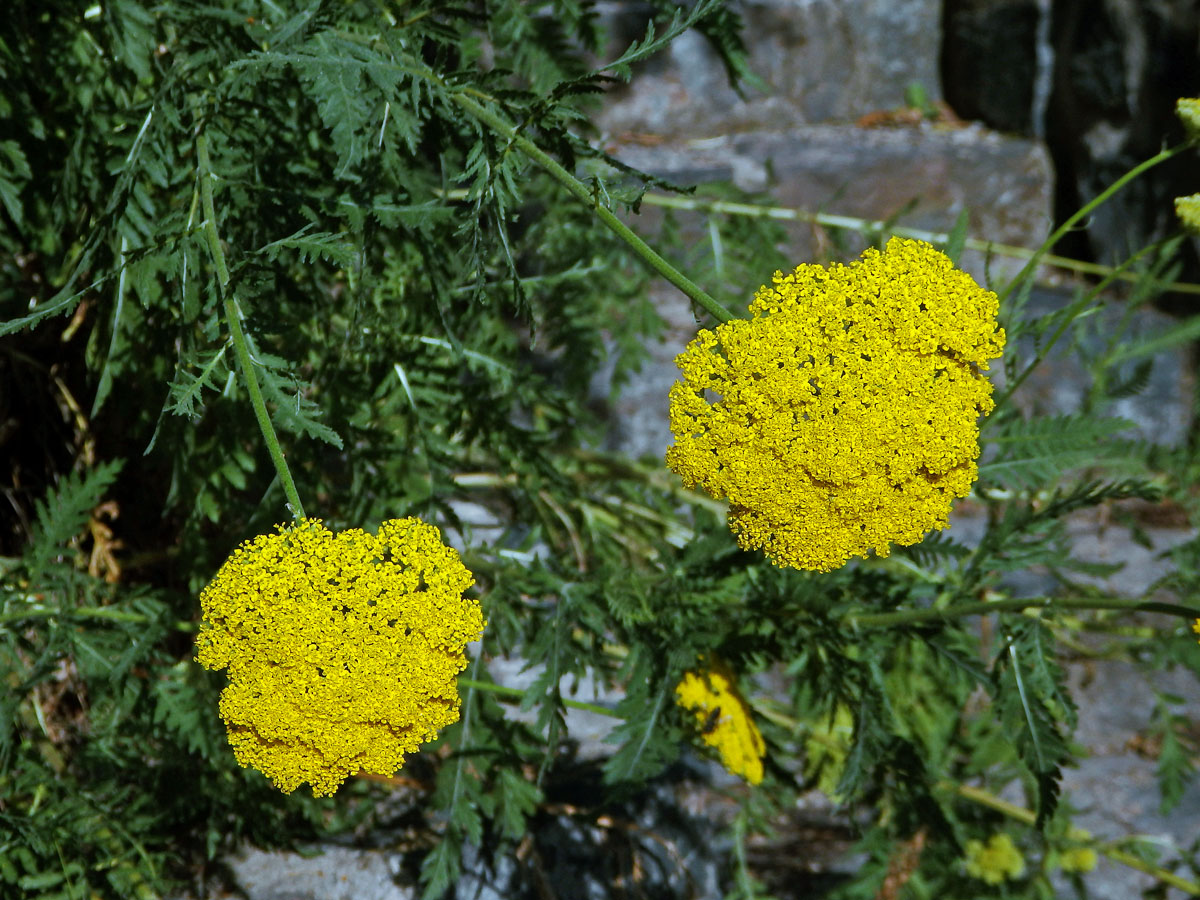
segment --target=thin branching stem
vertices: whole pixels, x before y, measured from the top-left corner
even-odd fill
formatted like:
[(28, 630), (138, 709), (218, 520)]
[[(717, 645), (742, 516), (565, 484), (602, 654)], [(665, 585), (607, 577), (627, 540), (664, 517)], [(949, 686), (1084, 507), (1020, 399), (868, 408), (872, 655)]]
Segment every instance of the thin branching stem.
[[(703, 213), (810, 223), (829, 228), (843, 229), (870, 235), (886, 233), (936, 244), (946, 244), (950, 238), (949, 233), (889, 224), (884, 221), (794, 208), (647, 192), (641, 198), (643, 203), (664, 208), (695, 211)], [(1120, 268), (1041, 252), (1041, 263), (1081, 274), (1093, 275), (1131, 282), (1139, 282), (1145, 280), (1145, 274), (1124, 271)], [(966, 248), (986, 254), (1028, 260), (1039, 254), (1039, 250), (970, 237), (963, 242)], [(1200, 295), (1200, 284), (1177, 282), (1157, 282), (1174, 292)]]
[(449, 97), (471, 115), (503, 136), (546, 171), (575, 197), (595, 211), (599, 219), (657, 272), (721, 322), (727, 322), (736, 317), (649, 246), (608, 208), (599, 203), (589, 188), (535, 144), (502, 118), (463, 90), (450, 93)]
[[(526, 695), (525, 690), (469, 678), (459, 677), (458, 681), (459, 687), (466, 687), (486, 691), (517, 700), (523, 699)], [(596, 704), (560, 697), (559, 701), (565, 706), (618, 719), (625, 719), (622, 715), (612, 709)]]
[(241, 324), (241, 312), (235, 299), (229, 292), (229, 272), (217, 229), (212, 187), (213, 172), (205, 133), (199, 130), (196, 137), (197, 158), (199, 167), (199, 178), (204, 218), (203, 229), (217, 275), (225, 314), (235, 351), (256, 417), (294, 518), (302, 519), (305, 515), (294, 480), (288, 466), (264, 400), (247, 340)]
[(1064, 598), (1033, 597), (1029, 598), (1010, 598), (962, 604), (943, 608), (928, 608), (904, 610), (886, 613), (852, 614), (845, 620), (850, 626), (883, 628), (928, 622), (943, 622), (976, 615), (985, 615), (995, 612), (1010, 612), (1031, 609), (1120, 610), (1165, 613), (1191, 620), (1200, 617), (1200, 609), (1174, 604), (1147, 601), (1135, 598)]
[(1157, 165), (1170, 159), (1179, 153), (1190, 148), (1190, 143), (1185, 142), (1172, 148), (1166, 149), (1130, 169), (1061, 224), (1041, 245), (1033, 254), (1015, 278), (999, 292), (1000, 298), (1002, 302), (1013, 289), (1033, 273), (1051, 248), (1077, 225), (1114, 195), (1139, 176)]

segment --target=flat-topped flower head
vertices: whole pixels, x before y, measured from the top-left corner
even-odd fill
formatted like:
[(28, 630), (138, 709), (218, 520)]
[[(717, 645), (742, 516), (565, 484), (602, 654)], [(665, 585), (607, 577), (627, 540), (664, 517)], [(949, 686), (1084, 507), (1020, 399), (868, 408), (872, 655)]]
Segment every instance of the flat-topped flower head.
[(759, 730), (753, 721), (749, 707), (738, 691), (733, 673), (722, 663), (714, 660), (704, 671), (688, 671), (676, 688), (677, 702), (680, 707), (693, 712), (697, 728), (706, 744), (716, 749), (725, 768), (753, 785), (761, 783), (763, 776), (762, 758), (765, 752), (765, 744)]
[(887, 557), (891, 543), (910, 546), (932, 530), (946, 528), (952, 500), (966, 495), (977, 476), (978, 416), (992, 410), (991, 385), (981, 373), (1002, 351), (1006, 335), (995, 324), (999, 300), (928, 243), (892, 237), (883, 253), (871, 248), (850, 265), (803, 265), (760, 289), (749, 308), (753, 317), (701, 331), (676, 360), (684, 377), (670, 392), (670, 423), (676, 442), (666, 453), (667, 464), (687, 484), (729, 501), (729, 523), (742, 549), (762, 549), (776, 565), (827, 572), (870, 550)]
[(220, 710), (238, 763), (261, 770), (280, 789), (289, 793), (307, 780), (316, 796), (332, 794), (346, 778), (361, 771), (389, 776), (402, 766), (405, 757), (460, 717), (456, 677), (466, 666), (465, 645), (480, 636), (485, 625), (478, 601), (461, 596), (474, 582), (455, 550), (442, 544), (440, 530), (413, 517), (383, 522), (375, 536), (356, 528), (334, 534), (319, 521), (306, 519), (245, 543), (229, 558), (200, 596), (204, 619), (197, 641), (197, 660), (208, 669), (227, 669), (229, 684), (221, 694)]

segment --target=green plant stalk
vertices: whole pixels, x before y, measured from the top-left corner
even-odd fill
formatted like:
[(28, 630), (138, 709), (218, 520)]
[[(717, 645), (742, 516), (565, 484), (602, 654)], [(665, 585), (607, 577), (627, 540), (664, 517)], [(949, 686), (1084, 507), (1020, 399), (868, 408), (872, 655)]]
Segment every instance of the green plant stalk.
[(1082, 220), (1142, 173), (1190, 148), (1191, 144), (1186, 142), (1162, 151), (1130, 169), (1066, 220), (1050, 235), (1034, 253), (1019, 273), (999, 294), (1001, 301), (1005, 299), (1015, 286), (1028, 277), (1053, 246)]
[[(1042, 342), (1035, 356), (1015, 378), (1007, 385), (1002, 393), (995, 401), (996, 408), (1003, 407), (1015, 392), (1033, 372), (1037, 370), (1060, 339), (1079, 317), (1075, 317), (1062, 321), (1048, 339)], [(1088, 292), (1089, 304), (1111, 283), (1118, 277), (1120, 269), (1115, 269)], [(1123, 263), (1123, 267), (1131, 264), (1155, 245), (1147, 245)], [(981, 432), (999, 419), (990, 416), (980, 426)]]
[[(1152, 876), (1193, 896), (1200, 896), (1200, 885), (1154, 865), (1118, 848), (1097, 842), (1086, 831), (1072, 826), (1067, 833), (1068, 838), (1089, 845), (1114, 861)], [(1004, 814), (1027, 825), (1033, 825), (1037, 819), (1034, 812), (1003, 800), (988, 792), (976, 787), (942, 782), (941, 787), (957, 792), (960, 796)]]
[(926, 608), (847, 616), (846, 623), (852, 627), (888, 627), (934, 621), (945, 621), (975, 615), (986, 615), (994, 612), (1017, 611), (1033, 608), (1044, 609), (1107, 609), (1157, 612), (1189, 619), (1200, 619), (1200, 610), (1180, 605), (1121, 598), (1098, 599), (1092, 598), (1059, 598), (1036, 597), (1032, 598), (1012, 598), (963, 604), (942, 608)]
[(213, 173), (205, 134), (201, 130), (196, 136), (196, 144), (200, 186), (204, 217), (203, 228), (216, 271), (223, 301), (224, 310), (234, 348), (258, 423), (294, 518), (301, 519), (306, 515), (264, 400), (241, 321), (240, 311), (234, 298), (228, 294), (229, 272), (217, 230), (212, 188)]
[[(494, 693), (510, 698), (521, 699), (525, 697), (526, 693), (523, 689), (514, 688), (469, 678), (458, 678), (458, 685)], [(563, 698), (559, 698), (564, 706), (619, 719), (625, 718), (613, 710), (599, 705)]]
[(535, 144), (493, 112), (467, 95), (467, 91), (451, 92), (449, 97), (471, 115), (506, 138), (568, 190), (573, 196), (594, 209), (600, 220), (656, 271), (722, 323), (736, 318), (708, 294), (644, 242), (609, 209), (599, 204), (586, 186)]
[[(884, 221), (780, 207), (678, 196), (648, 192), (642, 196), (642, 202), (659, 207), (787, 221), (807, 222), (833, 228), (839, 228), (863, 232), (881, 232), (887, 227), (890, 234), (944, 245), (949, 239), (949, 233), (889, 225)], [(1041, 262), (1070, 271), (1114, 278), (1131, 282), (1141, 280), (1137, 273), (1119, 271), (1113, 267), (1046, 253), (1042, 253)], [(967, 237), (964, 246), (975, 251), (1026, 260), (1033, 258), (1039, 251), (1023, 247)], [(1200, 294), (1200, 284), (1172, 282), (1169, 289), (1178, 293)]]

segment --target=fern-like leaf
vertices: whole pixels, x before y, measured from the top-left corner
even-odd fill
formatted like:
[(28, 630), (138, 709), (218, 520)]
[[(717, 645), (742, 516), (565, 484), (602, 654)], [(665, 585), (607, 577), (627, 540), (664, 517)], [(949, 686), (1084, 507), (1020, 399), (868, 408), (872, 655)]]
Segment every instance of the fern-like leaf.
[(634, 653), (628, 682), (627, 695), (618, 705), (616, 712), (625, 720), (604, 739), (609, 743), (619, 743), (619, 748), (604, 764), (604, 780), (609, 784), (644, 780), (657, 774), (676, 757), (678, 750), (675, 742), (668, 738), (670, 730), (666, 725), (670, 687), (652, 676), (654, 667), (643, 652)]
[(1061, 767), (1070, 757), (1066, 737), (1060, 729), (1059, 715), (1074, 723), (1074, 705), (1067, 697), (1062, 670), (1045, 656), (1053, 652), (1052, 640), (1041, 622), (1022, 621), (1009, 630), (1002, 656), (996, 667), (994, 686), (996, 705), (1006, 729), (1012, 735), (1018, 755), (1033, 776), (1037, 786), (1037, 827), (1041, 827), (1055, 811), (1060, 793)]
[(1097, 418), (1081, 415), (1066, 415), (1026, 420), (1011, 420), (998, 430), (988, 435), (988, 446), (998, 448), (997, 457), (979, 466), (980, 480), (1017, 491), (1053, 485), (1067, 472), (1104, 461), (1127, 459), (1130, 451), (1127, 443), (1111, 440), (1118, 433), (1135, 427), (1133, 422), (1119, 417)]
[(124, 465), (122, 459), (101, 463), (87, 473), (71, 473), (65, 476), (58, 485), (50, 490), (44, 500), (36, 502), (37, 522), (25, 560), (31, 582), (36, 582), (42, 571), (87, 525), (92, 511), (102, 500), (106, 491), (115, 480)]
[(300, 261), (306, 263), (319, 258), (331, 261), (342, 267), (349, 267), (354, 261), (354, 248), (344, 235), (327, 232), (311, 232), (311, 223), (289, 236), (262, 246), (257, 252), (273, 260), (278, 259), (283, 249), (299, 250)]

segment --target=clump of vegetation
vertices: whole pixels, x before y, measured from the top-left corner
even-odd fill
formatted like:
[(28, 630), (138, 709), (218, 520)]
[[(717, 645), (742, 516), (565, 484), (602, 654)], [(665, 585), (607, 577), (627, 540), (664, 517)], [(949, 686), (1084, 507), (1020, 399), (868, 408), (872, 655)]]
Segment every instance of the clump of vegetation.
[[(862, 228), (878, 246), (859, 264), (766, 283), (786, 262), (773, 220), (694, 197), (721, 241), (720, 291), (705, 293), (706, 263), (680, 271), (688, 252), (672, 217), (653, 235), (630, 230), (648, 191), (681, 192), (599, 151), (589, 119), (600, 91), (691, 28), (708, 38), (735, 84), (747, 74), (738, 16), (718, 0), (654, 5), (645, 36), (610, 59), (593, 2), (309, 2), (12, 3), (0, 28), (0, 444), (6, 451), (0, 537), (0, 884), (27, 897), (153, 897), (191, 881), (239, 843), (281, 847), (369, 824), (375, 803), (405, 782), (423, 838), (405, 849), (429, 899), (446, 894), (471, 860), (511, 858), (515, 891), (536, 878), (527, 853), (557, 775), (572, 764), (566, 709), (581, 705), (613, 717), (603, 796), (571, 808), (583, 822), (600, 820), (608, 804), (647, 791), (683, 753), (713, 753), (742, 777), (727, 885), (731, 897), (765, 897), (741, 845), (814, 786), (856, 811), (867, 861), (836, 896), (1049, 896), (1055, 871), (1075, 882), (1102, 854), (1180, 885), (1179, 860), (1138, 839), (1101, 843), (1074, 826), (1059, 789), (1077, 713), (1055, 647), (1081, 629), (1120, 633), (1119, 651), (1151, 670), (1181, 664), (1200, 674), (1193, 608), (1157, 596), (1112, 597), (1072, 577), (1111, 571), (1070, 557), (1065, 517), (1085, 508), (1170, 498), (1196, 523), (1196, 450), (1131, 439), (1111, 404), (1146, 387), (1154, 356), (1200, 333), (1193, 320), (1134, 342), (1114, 332), (1105, 353), (1083, 359), (1095, 382), (1086, 408), (1069, 417), (1026, 417), (1013, 398), (1052, 347), (1077, 333), (1118, 277), (1129, 282), (1128, 311), (1169, 288), (1179, 236), (1148, 248), (1048, 316), (1026, 310), (1038, 261), (1070, 226), (1146, 169), (1191, 147), (1168, 149), (1123, 177), (1053, 234), (1011, 283), (980, 286), (954, 268), (967, 238), (962, 225), (935, 247)], [(607, 360), (618, 391), (663, 328), (647, 286), (656, 273), (689, 296), (707, 330), (684, 355), (672, 466), (731, 506), (689, 491), (660, 459), (633, 460), (596, 449), (605, 426), (591, 385)], [(1194, 749), (1160, 695), (1162, 804), (1177, 804), (1193, 772)], [(988, 514), (983, 540), (969, 547), (950, 530), (920, 540), (968, 490)], [(893, 402), (878, 429), (860, 414), (899, 368), (922, 387), (910, 406)], [(1200, 574), (1200, 542), (1172, 550), (1173, 572), (1154, 588), (1193, 597)], [(521, 658), (540, 667), (523, 692), (493, 683), (485, 662)], [(863, 275), (900, 261), (920, 290), (894, 299)], [(1005, 575), (1045, 566), (1058, 587), (1037, 597), (1013, 592)], [(612, 709), (577, 702), (563, 691), (585, 678), (622, 692)], [(994, 397), (982, 370), (1003, 346), (1003, 386)], [(953, 427), (916, 417), (957, 402)], [(1122, 630), (1125, 616), (1157, 613), (1152, 629)], [(765, 696), (757, 675), (783, 677), (783, 695)], [(404, 666), (439, 661), (429, 686)], [(862, 367), (865, 346), (893, 367)], [(1016, 782), (1026, 807), (996, 796)]]

